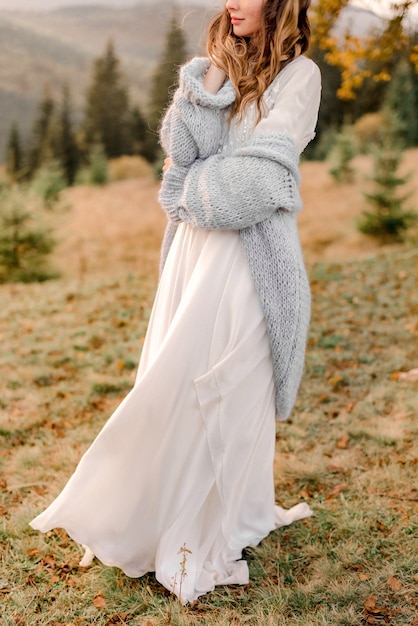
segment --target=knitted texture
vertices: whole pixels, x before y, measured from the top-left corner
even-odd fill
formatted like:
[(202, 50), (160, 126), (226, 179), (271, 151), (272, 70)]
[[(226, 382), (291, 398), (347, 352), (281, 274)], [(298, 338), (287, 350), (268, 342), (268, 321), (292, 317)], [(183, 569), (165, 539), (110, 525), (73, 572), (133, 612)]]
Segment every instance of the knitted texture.
[(213, 155), (204, 160), (198, 159), (189, 167), (171, 166), (163, 178), (159, 196), (160, 202), (170, 219), (184, 221), (196, 227), (240, 230), (269, 218), (278, 210), (299, 211), (302, 205), (299, 192), (298, 150), (290, 138), (280, 133), (268, 133), (255, 136), (246, 146), (236, 150), (232, 156), (226, 157), (220, 154)]
[(286, 419), (290, 414), (295, 401), (303, 372), (307, 334), (310, 316), (310, 288), (300, 248), (295, 215), (284, 212), (276, 212), (271, 218), (240, 231), (240, 236), (249, 264), (251, 273), (260, 299), (266, 322), (266, 326), (269, 337), (273, 361), (276, 397), (277, 419)]
[(196, 57), (180, 69), (180, 85), (174, 96), (172, 105), (164, 116), (160, 132), (161, 143), (165, 151), (176, 165), (182, 167), (188, 167), (198, 158), (204, 159), (213, 154), (218, 150), (224, 130), (225, 116), (221, 115), (220, 111), (229, 107), (235, 99), (235, 91), (230, 81), (226, 81), (217, 94), (213, 95), (205, 91), (203, 84), (203, 77), (210, 64), (208, 59)]
[[(278, 420), (288, 418), (295, 400), (303, 369), (306, 341), (310, 312), (310, 290), (300, 248), (295, 213), (302, 208), (298, 187), (300, 177), (298, 167), (298, 151), (292, 140), (282, 133), (259, 133), (228, 157), (219, 154), (225, 120), (225, 92), (219, 95), (219, 107), (214, 105), (218, 95), (205, 94), (203, 86), (203, 74), (207, 65), (201, 59), (190, 72), (187, 64), (180, 75), (180, 86), (162, 128), (162, 143), (165, 148), (175, 150), (176, 158), (168, 151), (175, 164), (164, 175), (160, 193), (160, 201), (169, 218), (161, 253), (162, 269), (179, 221), (184, 221), (196, 227), (231, 229), (238, 230), (264, 314), (271, 347), (276, 391), (276, 406)], [(185, 121), (184, 99), (197, 108), (196, 119)], [(212, 130), (215, 138), (211, 144)]]

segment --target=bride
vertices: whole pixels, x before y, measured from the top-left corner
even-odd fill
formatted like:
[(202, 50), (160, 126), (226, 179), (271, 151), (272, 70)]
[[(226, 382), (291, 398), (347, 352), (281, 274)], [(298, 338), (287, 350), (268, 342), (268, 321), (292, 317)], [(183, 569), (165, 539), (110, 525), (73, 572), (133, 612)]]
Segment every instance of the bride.
[(159, 200), (169, 219), (162, 249), (162, 268), (159, 285), (134, 386), (86, 452), (66, 486), (50, 506), (30, 523), (43, 533), (59, 526), (88, 549), (82, 564), (87, 565), (94, 555), (107, 565), (118, 567), (133, 578), (154, 571), (157, 579), (185, 603), (224, 584), (247, 584), (249, 573), (241, 552), (246, 546), (258, 544), (272, 530), (312, 514), (304, 502), (287, 511), (275, 504), (273, 464), (275, 445), (275, 418), (286, 419), (292, 409), (301, 377), (310, 309), (310, 293), (297, 233), (296, 213), (300, 210), (298, 158), (314, 134), (320, 98), (320, 77), (318, 67), (304, 55), (309, 45), (308, 0), (228, 0), (209, 28), (206, 58), (195, 58), (181, 68), (179, 87), (161, 125), (161, 141), (167, 155)]

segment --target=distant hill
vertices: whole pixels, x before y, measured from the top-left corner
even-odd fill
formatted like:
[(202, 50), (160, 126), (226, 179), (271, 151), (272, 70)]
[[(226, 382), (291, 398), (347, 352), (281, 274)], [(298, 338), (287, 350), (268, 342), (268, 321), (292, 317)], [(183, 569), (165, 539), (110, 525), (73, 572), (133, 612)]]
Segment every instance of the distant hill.
[[(75, 6), (47, 11), (14, 11), (0, 10), (0, 121), (0, 162), (4, 159), (5, 144), (12, 121), (17, 120), (24, 137), (28, 137), (37, 103), (46, 85), (57, 97), (65, 81), (70, 87), (75, 107), (81, 112), (84, 102), (85, 91), (90, 81), (93, 61), (103, 52), (108, 41), (112, 39), (129, 84), (132, 100), (146, 107), (151, 74), (161, 53), (172, 12), (170, 3), (146, 3), (116, 8), (108, 6)], [(185, 5), (180, 11), (188, 41), (189, 51), (193, 54), (200, 52), (204, 31), (211, 14), (205, 7)]]

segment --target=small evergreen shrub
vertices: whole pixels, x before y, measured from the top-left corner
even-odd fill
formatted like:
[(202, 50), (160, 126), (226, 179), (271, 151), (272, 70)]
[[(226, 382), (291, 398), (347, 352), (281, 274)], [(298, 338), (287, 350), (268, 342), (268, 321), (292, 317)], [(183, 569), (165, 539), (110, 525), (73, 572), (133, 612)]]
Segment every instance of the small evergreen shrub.
[(328, 126), (321, 134), (310, 143), (302, 154), (302, 158), (310, 160), (321, 161), (325, 161), (328, 157), (335, 143), (338, 131), (334, 126)]
[(385, 115), (381, 112), (380, 112), (366, 114), (357, 120), (353, 126), (353, 132), (359, 152), (366, 154), (370, 152), (373, 147), (381, 145), (383, 138), (383, 130), (385, 123)]
[(410, 227), (417, 221), (418, 215), (404, 206), (409, 196), (401, 192), (402, 187), (409, 181), (409, 175), (401, 176), (398, 171), (403, 157), (402, 147), (398, 138), (396, 119), (391, 115), (387, 115), (382, 131), (382, 141), (380, 146), (374, 148), (374, 172), (371, 178), (374, 184), (374, 190), (364, 194), (366, 199), (373, 209), (364, 211), (358, 223), (358, 228), (361, 232), (375, 237), (384, 241), (401, 241)]
[(46, 208), (51, 209), (59, 202), (61, 192), (67, 185), (64, 173), (62, 169), (56, 161), (50, 160), (49, 162), (44, 164), (36, 173), (32, 181), (31, 187), (40, 198), (44, 204)]
[(50, 229), (45, 226), (43, 220), (41, 203), (29, 190), (16, 186), (0, 189), (0, 283), (13, 282), (32, 282), (48, 280), (57, 276), (48, 266), (48, 256), (54, 248), (56, 241), (51, 237)]
[(351, 165), (351, 161), (357, 153), (357, 149), (353, 133), (352, 128), (348, 126), (344, 126), (334, 139), (334, 143), (329, 154), (328, 158), (330, 166), (329, 168), (329, 172), (336, 182), (340, 183), (345, 182), (351, 182), (353, 179), (354, 171)]
[(90, 180), (92, 184), (101, 185), (108, 183), (109, 179), (108, 163), (104, 148), (102, 144), (95, 144), (90, 153), (89, 160)]
[(109, 171), (108, 162), (103, 145), (97, 142), (92, 148), (89, 154), (87, 165), (79, 171), (76, 180), (77, 184), (98, 185), (106, 185), (109, 181)]

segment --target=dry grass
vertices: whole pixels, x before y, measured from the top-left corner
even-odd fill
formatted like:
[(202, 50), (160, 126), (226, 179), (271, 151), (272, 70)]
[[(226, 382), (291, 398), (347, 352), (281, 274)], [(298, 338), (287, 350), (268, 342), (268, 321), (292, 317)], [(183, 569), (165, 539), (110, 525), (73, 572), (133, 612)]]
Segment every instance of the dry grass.
[[(157, 202), (158, 183), (149, 175), (145, 178), (123, 180), (103, 188), (83, 186), (68, 190), (65, 200), (73, 208), (63, 216), (62, 228), (58, 235), (62, 241), (56, 253), (57, 264), (66, 275), (82, 279), (86, 276), (99, 275), (115, 275), (121, 272), (131, 272), (147, 274), (154, 271), (158, 261), (159, 242), (164, 228), (165, 218)], [(367, 184), (367, 177), (372, 169), (369, 157), (357, 157), (354, 164), (357, 172), (355, 184), (336, 184), (328, 173), (326, 163), (306, 162), (302, 164), (302, 193), (305, 205), (299, 217), (299, 228), (306, 259), (309, 264), (322, 260), (365, 258), (379, 252), (382, 247), (372, 239), (356, 231), (356, 221), (365, 207), (362, 191)], [(416, 172), (418, 165), (418, 150), (407, 151), (403, 170)], [(418, 207), (418, 180), (414, 176), (410, 181), (411, 207)], [(393, 246), (392, 251), (401, 250), (403, 246)]]
[[(276, 496), (284, 507), (305, 498), (315, 510), (315, 517), (273, 534), (257, 548), (246, 551), (252, 577), (249, 586), (220, 588), (191, 607), (181, 608), (150, 575), (135, 581), (97, 562), (87, 570), (78, 569), (80, 550), (59, 530), (44, 536), (29, 529), (28, 522), (63, 485), (86, 447), (132, 384), (156, 284), (159, 243), (165, 221), (156, 201), (157, 186), (152, 180), (126, 180), (101, 189), (81, 187), (68, 191), (66, 201), (73, 206), (61, 216), (61, 244), (54, 257), (64, 273), (60, 280), (42, 284), (1, 286), (0, 334), (3, 348), (0, 355), (1, 503), (2, 512), (0, 586), (3, 625), (78, 626), (124, 624), (149, 626), (166, 625), (358, 626), (368, 624), (417, 625), (418, 598), (417, 383), (400, 380), (398, 373), (417, 367), (418, 314), (418, 252), (411, 244), (383, 250), (355, 231), (354, 222), (361, 209), (361, 196), (357, 186), (338, 187), (330, 180), (323, 164), (303, 164), (306, 207), (299, 224), (311, 275), (314, 303), (305, 377), (291, 423), (277, 425)], [(359, 161), (362, 172), (368, 165), (367, 159)], [(417, 152), (407, 155), (416, 163)]]
[[(366, 207), (363, 192), (370, 184), (368, 179), (372, 172), (371, 158), (364, 156), (358, 156), (353, 161), (355, 176), (354, 183), (336, 184), (328, 172), (326, 164), (317, 162), (306, 162), (302, 164), (302, 194), (305, 204), (299, 220), (300, 234), (307, 261), (311, 263), (320, 260), (340, 260), (365, 258), (377, 253), (382, 249), (379, 243), (357, 231), (356, 222)], [(409, 202), (411, 207), (418, 211), (418, 183), (416, 174), (418, 163), (418, 149), (406, 151), (401, 171), (404, 175), (409, 172), (413, 173), (407, 189), (411, 194)], [(393, 252), (402, 248), (398, 246), (392, 246)]]
[(58, 236), (61, 242), (55, 253), (56, 263), (67, 277), (72, 277), (84, 282), (94, 276), (116, 276), (122, 273), (131, 272), (142, 275), (155, 274), (159, 256), (159, 246), (166, 221), (165, 216), (157, 202), (158, 186), (152, 176), (147, 178), (123, 180), (104, 187), (82, 186), (67, 190), (64, 201), (72, 208), (62, 216), (62, 225)]
[(147, 178), (149, 179), (154, 177), (154, 169), (146, 159), (140, 156), (128, 156), (126, 155), (110, 160), (109, 167), (110, 180), (114, 182), (119, 181), (138, 178), (142, 179)]

